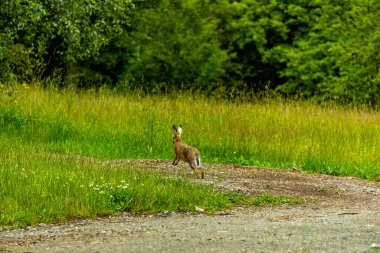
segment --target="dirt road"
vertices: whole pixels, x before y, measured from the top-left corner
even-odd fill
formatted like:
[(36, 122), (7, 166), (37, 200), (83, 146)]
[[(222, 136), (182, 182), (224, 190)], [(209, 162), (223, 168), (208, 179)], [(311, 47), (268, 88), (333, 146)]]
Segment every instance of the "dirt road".
[(135, 215), (126, 213), (116, 217), (77, 221), (70, 224), (47, 225), (41, 224), (37, 227), (14, 230), (0, 230), (0, 252), (380, 252), (380, 183), (361, 180), (349, 177), (337, 177), (314, 174), (308, 174), (295, 170), (284, 171), (261, 168), (218, 165), (207, 165), (207, 176), (205, 180), (194, 180), (189, 168), (182, 164), (183, 168), (175, 169), (170, 161), (152, 160), (118, 160), (116, 161), (106, 161), (122, 166), (133, 164), (145, 170), (149, 170), (165, 175), (183, 177), (194, 182), (212, 185), (217, 188), (237, 191), (255, 196), (265, 192), (275, 195), (284, 195), (306, 199), (305, 204), (285, 205), (278, 207), (240, 207), (213, 215), (180, 213), (165, 213), (153, 215)]

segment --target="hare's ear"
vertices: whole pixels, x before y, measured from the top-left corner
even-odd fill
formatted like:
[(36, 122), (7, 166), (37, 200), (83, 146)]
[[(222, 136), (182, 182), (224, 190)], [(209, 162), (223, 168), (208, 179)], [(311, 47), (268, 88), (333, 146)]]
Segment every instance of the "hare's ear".
[(180, 124), (177, 130), (178, 135), (180, 136), (182, 133), (182, 127)]
[(173, 126), (172, 129), (173, 127), (173, 132), (175, 136), (177, 135), (178, 131), (177, 132), (177, 128), (174, 124)]

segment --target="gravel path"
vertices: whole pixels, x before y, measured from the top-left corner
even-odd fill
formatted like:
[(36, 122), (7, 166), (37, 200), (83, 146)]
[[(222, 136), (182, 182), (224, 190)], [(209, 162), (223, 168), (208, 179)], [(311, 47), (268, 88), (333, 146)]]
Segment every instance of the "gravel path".
[(66, 224), (47, 225), (41, 224), (37, 227), (30, 227), (22, 229), (0, 231), (0, 252), (380, 252), (380, 183), (361, 180), (349, 177), (337, 177), (314, 174), (308, 174), (295, 170), (282, 171), (262, 168), (215, 165), (206, 165), (208, 173), (205, 180), (194, 179), (189, 170), (184, 164), (178, 169), (170, 165), (170, 161), (154, 160), (119, 160), (102, 162), (124, 166), (131, 164), (145, 170), (150, 170), (164, 175), (182, 177), (195, 182), (212, 185), (219, 189), (228, 189), (256, 196), (264, 192), (279, 196), (284, 195), (306, 199), (306, 204), (286, 205), (278, 207), (240, 207), (213, 215), (182, 213), (169, 213), (137, 215), (124, 213), (116, 217), (100, 218), (96, 220), (81, 220)]

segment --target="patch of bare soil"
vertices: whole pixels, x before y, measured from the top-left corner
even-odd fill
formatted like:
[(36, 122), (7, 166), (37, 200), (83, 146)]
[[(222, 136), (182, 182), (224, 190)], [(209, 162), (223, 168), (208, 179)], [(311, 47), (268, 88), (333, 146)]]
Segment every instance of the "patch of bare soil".
[(265, 192), (278, 196), (283, 195), (305, 199), (305, 204), (285, 205), (278, 207), (240, 207), (213, 215), (180, 213), (165, 213), (153, 215), (136, 215), (125, 213), (119, 216), (92, 220), (82, 220), (69, 224), (41, 225), (17, 230), (0, 230), (0, 252), (173, 252), (327, 252), (380, 252), (380, 183), (348, 177), (338, 177), (316, 174), (309, 174), (296, 170), (275, 170), (266, 168), (246, 167), (222, 165), (206, 165), (206, 176), (204, 180), (194, 178), (190, 169), (186, 164), (182, 163), (177, 167), (171, 166), (171, 161), (157, 160), (124, 160), (100, 161), (89, 158), (78, 157), (93, 162), (113, 163), (118, 166), (134, 165), (139, 168), (168, 176), (182, 177), (193, 182), (210, 185), (221, 190), (231, 190), (255, 196)]

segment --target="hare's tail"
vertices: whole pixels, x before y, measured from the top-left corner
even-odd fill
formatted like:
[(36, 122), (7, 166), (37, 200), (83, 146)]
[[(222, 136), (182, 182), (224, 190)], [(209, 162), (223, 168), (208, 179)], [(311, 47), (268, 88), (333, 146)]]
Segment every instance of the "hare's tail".
[(197, 154), (196, 159), (196, 167), (199, 168), (201, 167), (201, 159), (199, 154)]

